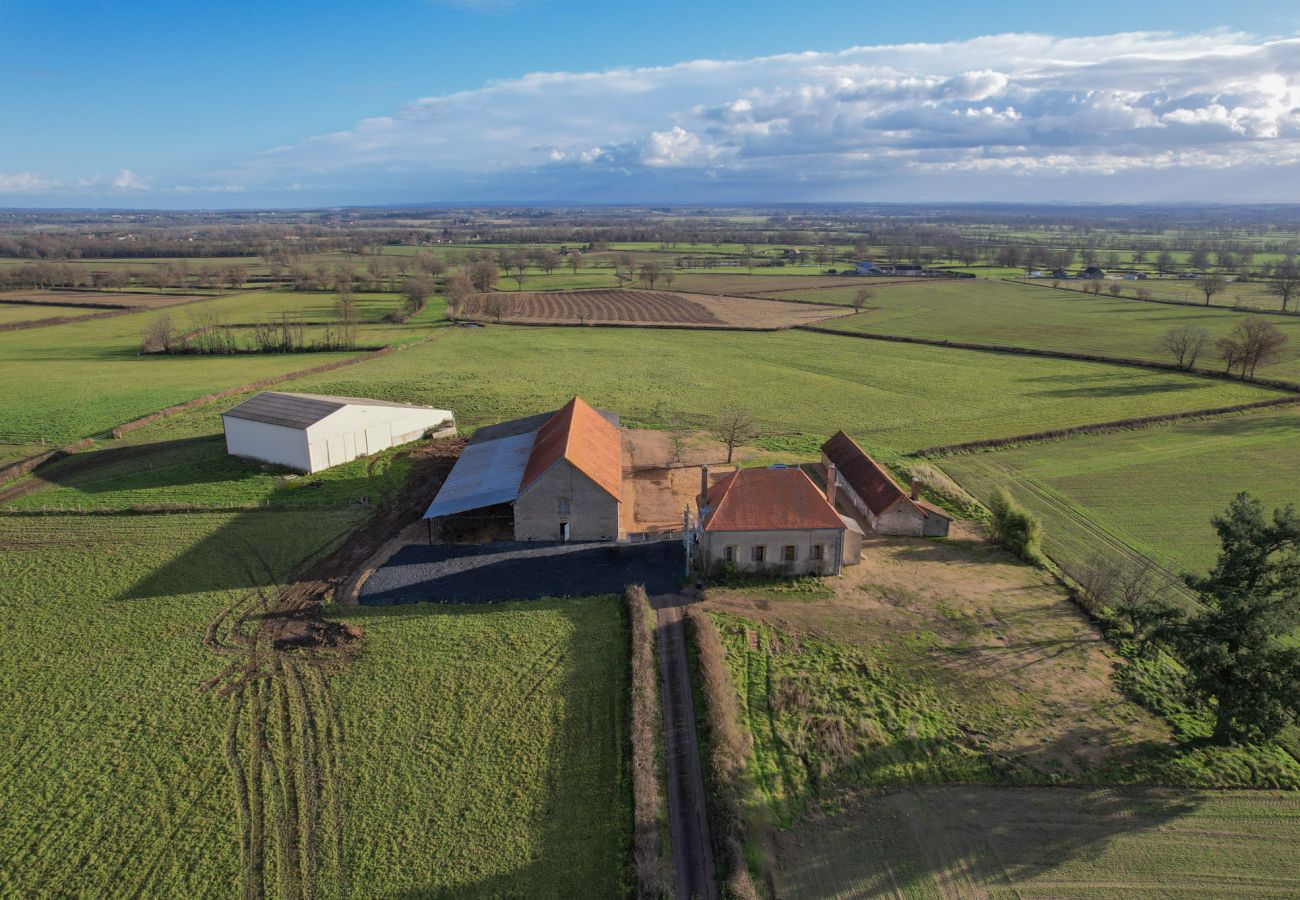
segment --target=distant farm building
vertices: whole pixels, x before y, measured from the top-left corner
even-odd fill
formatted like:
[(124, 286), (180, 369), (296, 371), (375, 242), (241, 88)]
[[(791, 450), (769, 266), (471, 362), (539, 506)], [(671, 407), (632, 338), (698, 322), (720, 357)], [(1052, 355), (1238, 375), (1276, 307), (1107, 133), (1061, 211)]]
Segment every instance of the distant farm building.
[(590, 541), (615, 540), (619, 537), (619, 513), (622, 500), (622, 442), (617, 415), (596, 410), (577, 396), (558, 411), (481, 428), (457, 461), (423, 518), (435, 519), (506, 504), (511, 504), (515, 540)]
[(303, 472), (312, 473), (421, 438), (455, 435), (456, 427), (452, 412), (423, 406), (362, 398), (267, 391), (259, 393), (222, 414), (227, 450), (231, 455), (277, 464)]
[(1096, 266), (1089, 266), (1080, 273), (1078, 277), (1082, 279), (1093, 280), (1105, 279), (1106, 275), (1104, 270)]
[(850, 520), (837, 514), (832, 502), (800, 468), (775, 467), (759, 469), (737, 469), (709, 487), (707, 468), (702, 469), (702, 491), (697, 500), (700, 515), (695, 530), (701, 565), (708, 572), (727, 566), (743, 572), (770, 572), (788, 575), (839, 575), (842, 565), (859, 562), (862, 531)]
[(940, 509), (919, 497), (919, 486), (914, 480), (910, 495), (901, 489), (885, 470), (841, 430), (822, 446), (822, 460), (827, 472), (828, 483), (835, 482), (839, 491), (838, 497), (850, 504), (862, 515), (874, 532), (888, 535), (947, 536), (951, 518)]
[(856, 274), (863, 275), (885, 275), (884, 270), (879, 267), (873, 262), (869, 260), (865, 260), (856, 263), (855, 268)]

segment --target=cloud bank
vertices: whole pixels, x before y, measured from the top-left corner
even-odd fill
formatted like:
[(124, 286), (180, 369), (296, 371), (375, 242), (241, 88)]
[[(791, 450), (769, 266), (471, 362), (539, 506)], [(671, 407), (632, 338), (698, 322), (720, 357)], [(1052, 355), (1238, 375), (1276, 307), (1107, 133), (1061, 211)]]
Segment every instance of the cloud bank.
[(838, 52), (808, 52), (741, 60), (697, 60), (664, 67), (533, 74), (459, 93), (423, 98), (338, 132), (311, 137), (220, 170), (186, 178), (224, 190), (303, 192), (302, 196), (337, 196), (355, 202), (438, 200), (1012, 200), (1043, 199), (1152, 200), (1293, 200), (1300, 181), (1300, 39), (1265, 40), (1224, 32), (1193, 35), (1130, 33), (1080, 38), (1010, 33), (955, 42), (856, 47)]

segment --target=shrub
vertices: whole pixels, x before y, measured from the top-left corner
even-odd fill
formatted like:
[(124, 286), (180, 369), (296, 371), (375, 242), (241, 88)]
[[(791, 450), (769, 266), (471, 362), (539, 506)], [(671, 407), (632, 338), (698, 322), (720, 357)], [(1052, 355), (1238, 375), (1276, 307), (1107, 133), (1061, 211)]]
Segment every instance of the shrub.
[(989, 503), (993, 541), (1026, 561), (1035, 564), (1041, 562), (1041, 524), (1038, 519), (1018, 503), (1003, 488), (998, 488)]

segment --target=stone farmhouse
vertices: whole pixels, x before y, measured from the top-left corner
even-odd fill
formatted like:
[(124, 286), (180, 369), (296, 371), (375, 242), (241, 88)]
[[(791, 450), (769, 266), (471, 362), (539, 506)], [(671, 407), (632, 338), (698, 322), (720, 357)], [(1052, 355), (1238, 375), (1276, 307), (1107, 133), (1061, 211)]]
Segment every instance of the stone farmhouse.
[(516, 541), (606, 541), (620, 538), (619, 514), (622, 501), (622, 439), (617, 415), (597, 410), (576, 396), (557, 412), (519, 419), (479, 429), (454, 466), (423, 518), (434, 519), (506, 504), (511, 506)]
[(883, 467), (862, 450), (851, 438), (841, 430), (821, 447), (823, 465), (827, 472), (827, 481), (836, 485), (839, 497), (846, 503), (851, 504), (875, 533), (890, 535), (925, 536), (947, 536), (951, 518), (939, 508), (920, 498), (918, 482), (913, 481), (910, 495), (898, 486)]
[(742, 572), (769, 572), (786, 575), (839, 575), (842, 567), (860, 561), (862, 531), (852, 519), (840, 515), (834, 508), (834, 485), (828, 497), (801, 469), (778, 466), (769, 468), (735, 469), (710, 486), (707, 467), (702, 469), (701, 493), (697, 500), (699, 516), (694, 529), (699, 563), (706, 573), (728, 565)]

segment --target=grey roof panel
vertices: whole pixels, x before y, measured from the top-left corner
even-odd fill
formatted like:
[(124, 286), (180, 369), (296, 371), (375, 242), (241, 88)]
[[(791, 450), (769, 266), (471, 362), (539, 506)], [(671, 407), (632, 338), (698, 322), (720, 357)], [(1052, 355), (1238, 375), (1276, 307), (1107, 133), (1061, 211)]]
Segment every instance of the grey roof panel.
[(269, 391), (263, 391), (227, 411), (223, 415), (292, 428), (307, 428), (347, 405), (361, 405), (426, 410), (432, 407), (363, 398)]
[[(544, 424), (554, 416), (557, 410), (480, 427), (471, 436), (470, 445), (525, 433), (535, 434)], [(617, 413), (597, 408), (596, 412), (616, 427), (621, 423)]]
[(520, 483), (536, 437), (536, 430), (472, 444), (465, 448), (424, 516), (428, 519), (513, 501), (518, 497)]

